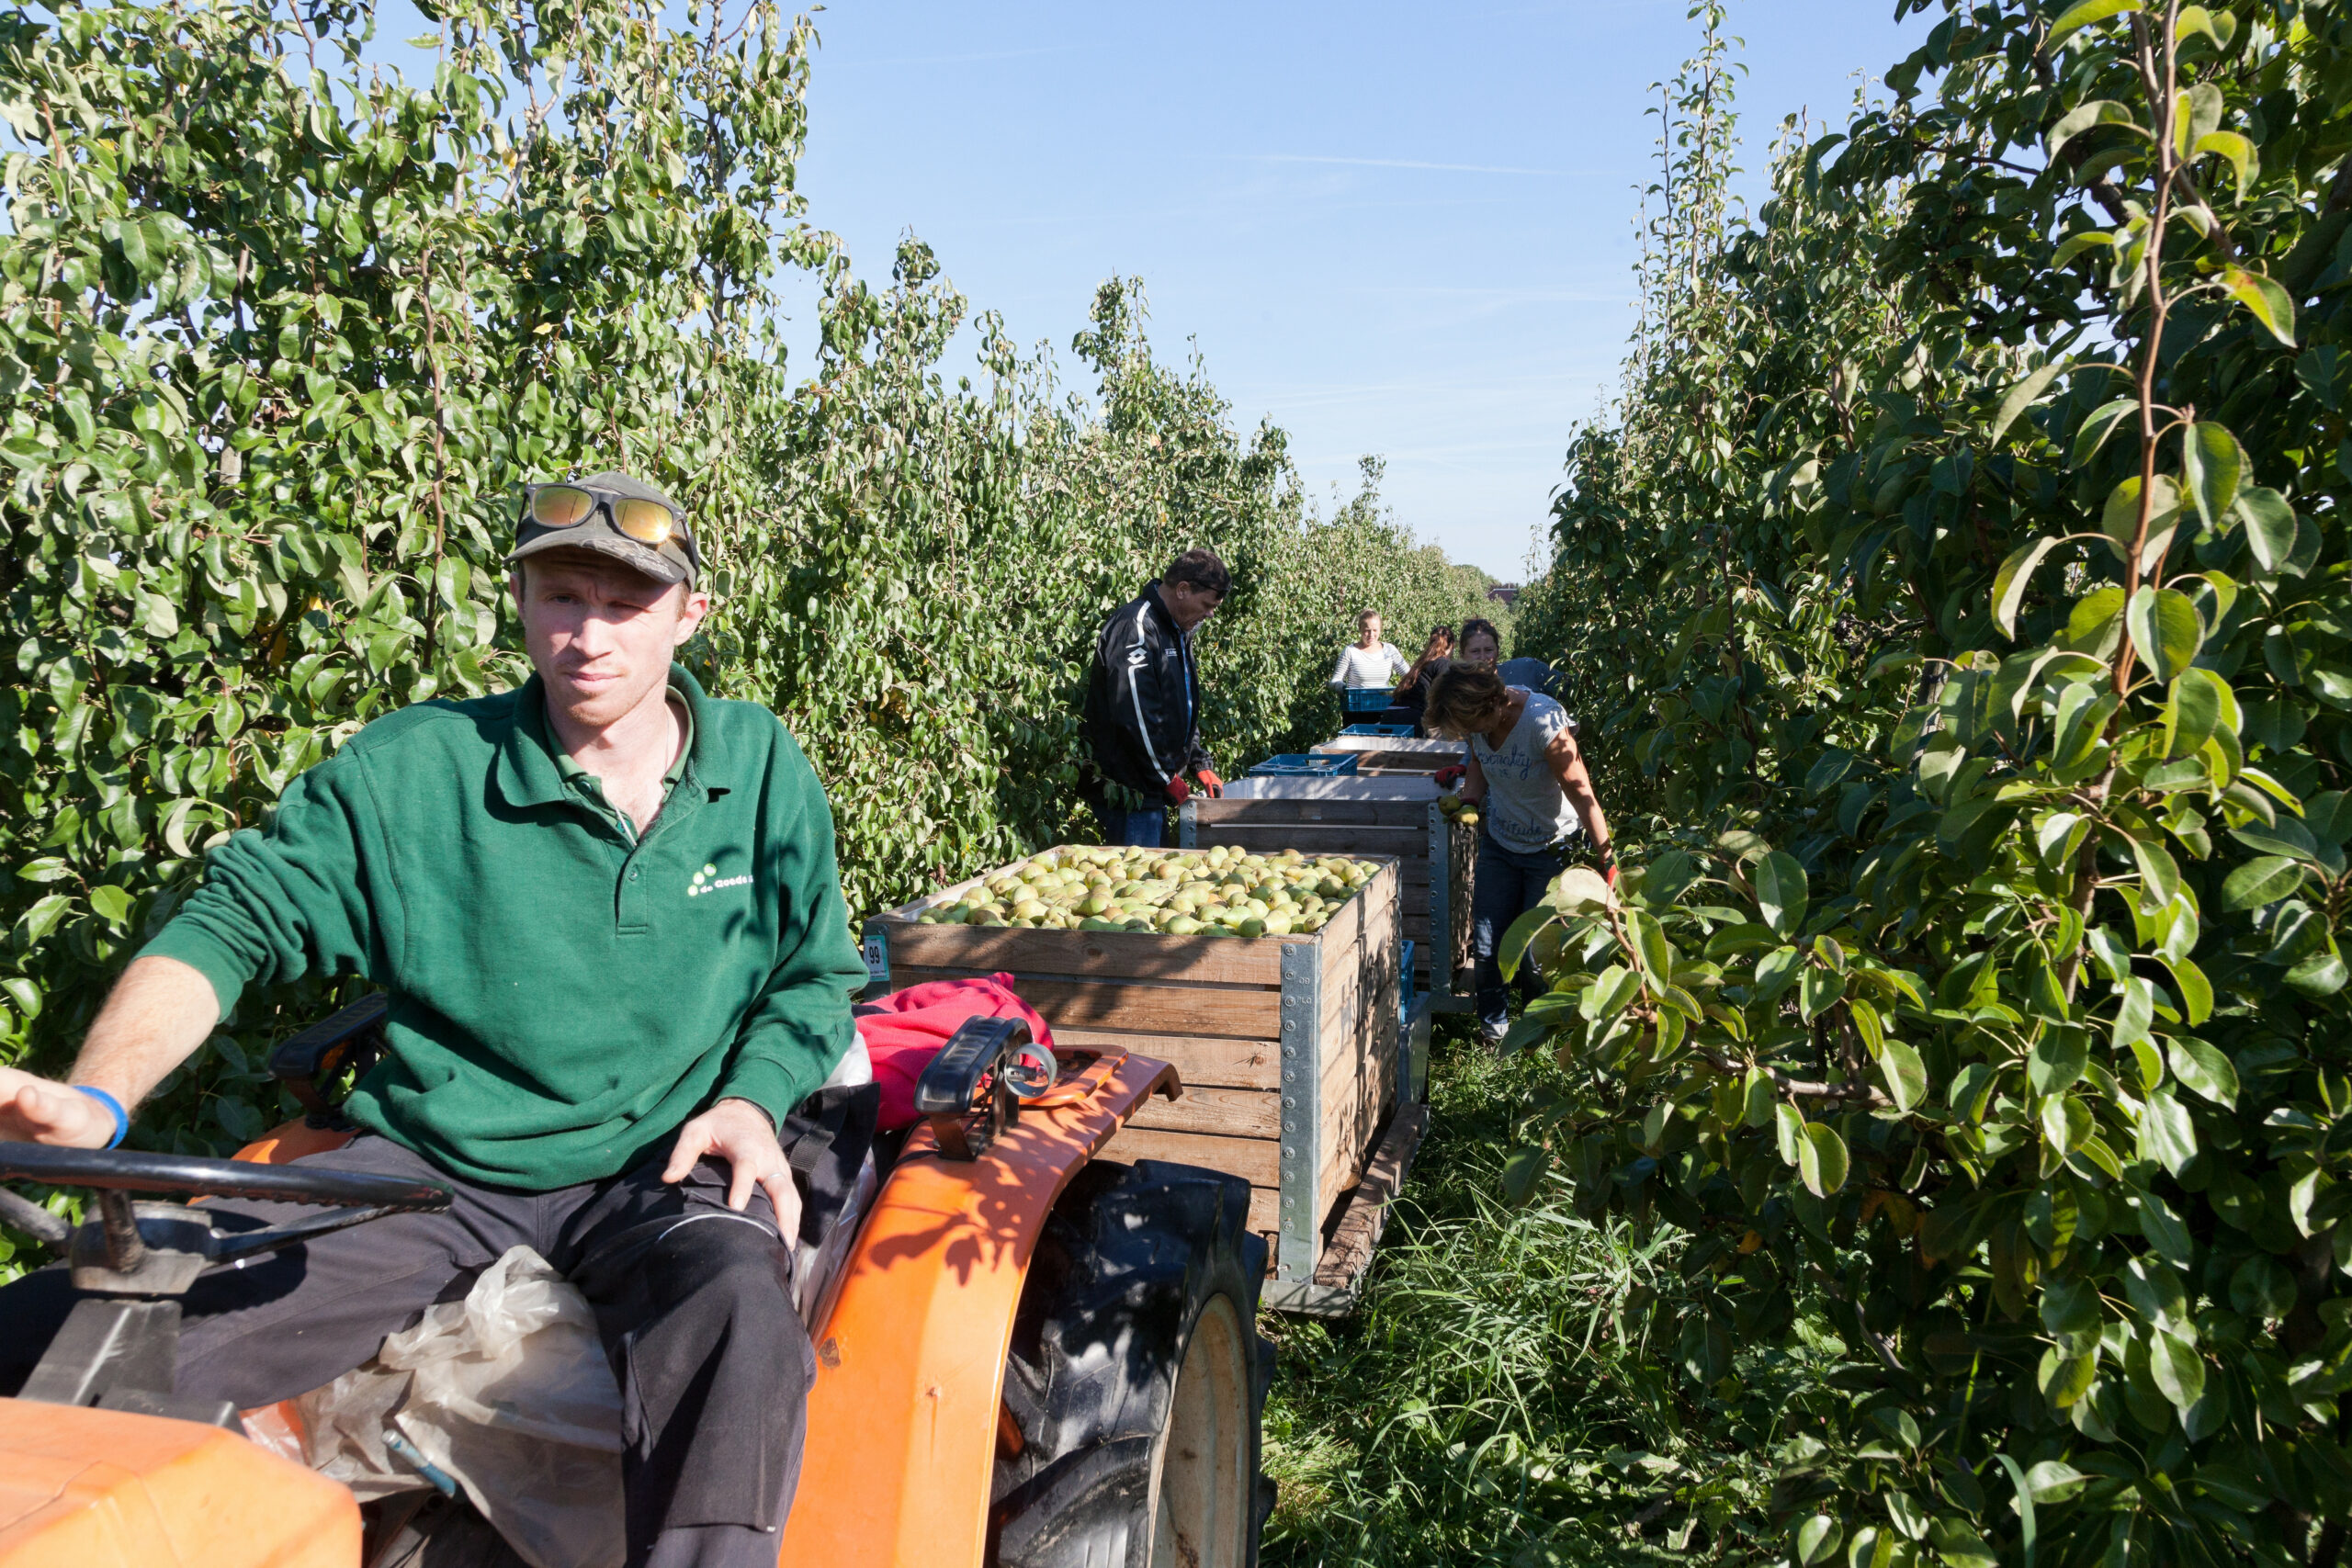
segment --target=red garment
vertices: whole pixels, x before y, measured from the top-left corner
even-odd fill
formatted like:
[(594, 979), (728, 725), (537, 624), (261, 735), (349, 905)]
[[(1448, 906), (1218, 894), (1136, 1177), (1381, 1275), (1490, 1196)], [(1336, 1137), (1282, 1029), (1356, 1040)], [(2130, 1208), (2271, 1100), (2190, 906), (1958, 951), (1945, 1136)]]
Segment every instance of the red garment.
[(1000, 972), (994, 976), (926, 982), (888, 995), (859, 1008), (855, 1022), (869, 1055), (881, 1098), (878, 1130), (888, 1131), (911, 1125), (918, 1118), (914, 1106), (915, 1089), (922, 1073), (959, 1026), (972, 1017), (1017, 1018), (1026, 1022), (1034, 1041), (1049, 1051), (1053, 1049), (1050, 1027), (1013, 992), (1012, 975)]

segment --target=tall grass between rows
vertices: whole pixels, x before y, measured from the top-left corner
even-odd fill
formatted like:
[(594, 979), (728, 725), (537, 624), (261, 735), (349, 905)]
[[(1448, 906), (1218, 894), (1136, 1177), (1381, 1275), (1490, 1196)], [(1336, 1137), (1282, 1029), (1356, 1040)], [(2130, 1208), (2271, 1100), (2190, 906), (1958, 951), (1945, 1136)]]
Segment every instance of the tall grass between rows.
[[(1521, 1209), (1503, 1202), (1501, 1175), (1513, 1122), (1548, 1063), (1499, 1060), (1451, 1019), (1441, 1021), (1431, 1087), (1432, 1123), (1356, 1314), (1337, 1323), (1268, 1315), (1263, 1326), (1279, 1347), (1278, 1372), (1266, 1416), (1266, 1466), (1281, 1488), (1261, 1555), (1270, 1568), (1371, 1568), (1488, 1563), (1534, 1568), (1565, 1563), (1742, 1560), (1764, 1545), (1775, 1451), (1794, 1438), (1844, 1347), (1810, 1324), (1805, 1352), (1743, 1354), (1734, 1375), (1713, 1386), (1706, 1409), (1675, 1400), (1660, 1370), (1677, 1348), (1651, 1337), (1652, 1313), (1679, 1293), (1679, 1240), (1637, 1236), (1623, 1220), (1586, 1221), (1572, 1212), (1566, 1182), (1549, 1178)], [(1736, 1440), (1712, 1451), (1697, 1445), (1708, 1432)]]

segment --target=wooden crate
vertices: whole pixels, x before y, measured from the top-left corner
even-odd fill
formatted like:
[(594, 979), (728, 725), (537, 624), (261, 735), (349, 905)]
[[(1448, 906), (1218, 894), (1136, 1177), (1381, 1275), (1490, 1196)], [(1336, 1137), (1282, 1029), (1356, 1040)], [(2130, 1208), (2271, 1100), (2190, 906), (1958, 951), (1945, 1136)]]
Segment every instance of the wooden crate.
[(1400, 935), (1414, 942), (1414, 989), (1442, 1011), (1463, 1010), (1470, 1005), (1464, 972), (1470, 962), (1472, 879), (1477, 831), (1444, 816), (1437, 805), (1441, 792), (1425, 774), (1394, 774), (1355, 779), (1250, 778), (1228, 784), (1222, 798), (1195, 797), (1180, 809), (1179, 844), (1185, 847), (1235, 846), (1262, 853), (1294, 847), (1305, 853), (1398, 858), (1403, 904)]
[(1312, 747), (1309, 755), (1351, 753), (1358, 757), (1357, 776), (1373, 776), (1394, 773), (1429, 775), (1451, 766), (1465, 764), (1469, 757), (1465, 744), (1450, 740), (1401, 738), (1353, 737), (1344, 735)]
[(863, 927), (871, 988), (900, 988), (933, 979), (1006, 973), (1065, 1046), (1118, 1047), (1172, 1062), (1185, 1087), (1181, 1100), (1153, 1100), (1103, 1150), (1103, 1158), (1174, 1160), (1242, 1176), (1252, 1187), (1250, 1226), (1268, 1236), (1276, 1281), (1310, 1295), (1340, 1208), (1356, 1193), (1396, 1096), (1403, 1063), (1398, 967), (1400, 867), (1391, 861), (1315, 934), (1241, 938), (917, 923), (914, 917), (928, 906), (956, 899), (985, 876), (869, 919)]

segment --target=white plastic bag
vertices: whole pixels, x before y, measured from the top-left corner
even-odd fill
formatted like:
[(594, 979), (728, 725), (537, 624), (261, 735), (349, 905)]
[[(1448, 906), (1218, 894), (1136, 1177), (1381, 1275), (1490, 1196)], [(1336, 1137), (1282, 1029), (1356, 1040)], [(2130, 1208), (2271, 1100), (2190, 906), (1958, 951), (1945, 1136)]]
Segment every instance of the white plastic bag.
[(301, 1399), (312, 1466), (350, 1486), (362, 1499), (419, 1485), (416, 1467), (387, 1453), (382, 1433), (388, 1421), (429, 1463), (459, 1483), (474, 1505), (534, 1568), (616, 1568), (625, 1559), (620, 1394), (585, 1298), (531, 1249), (517, 1246), (482, 1273), (464, 1301), (432, 1306), (414, 1327), (387, 1338), (377, 1359)]

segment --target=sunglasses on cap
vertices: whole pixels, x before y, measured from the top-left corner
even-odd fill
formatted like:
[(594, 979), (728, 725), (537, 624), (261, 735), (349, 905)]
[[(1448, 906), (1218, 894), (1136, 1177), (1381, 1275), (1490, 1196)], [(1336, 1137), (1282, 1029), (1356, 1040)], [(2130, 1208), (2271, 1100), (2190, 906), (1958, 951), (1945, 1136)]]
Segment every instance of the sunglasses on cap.
[(675, 537), (690, 554), (696, 548), (679, 513), (663, 502), (571, 481), (527, 486), (525, 519), (544, 528), (558, 529), (580, 525), (604, 508), (618, 533), (650, 547), (658, 547)]

